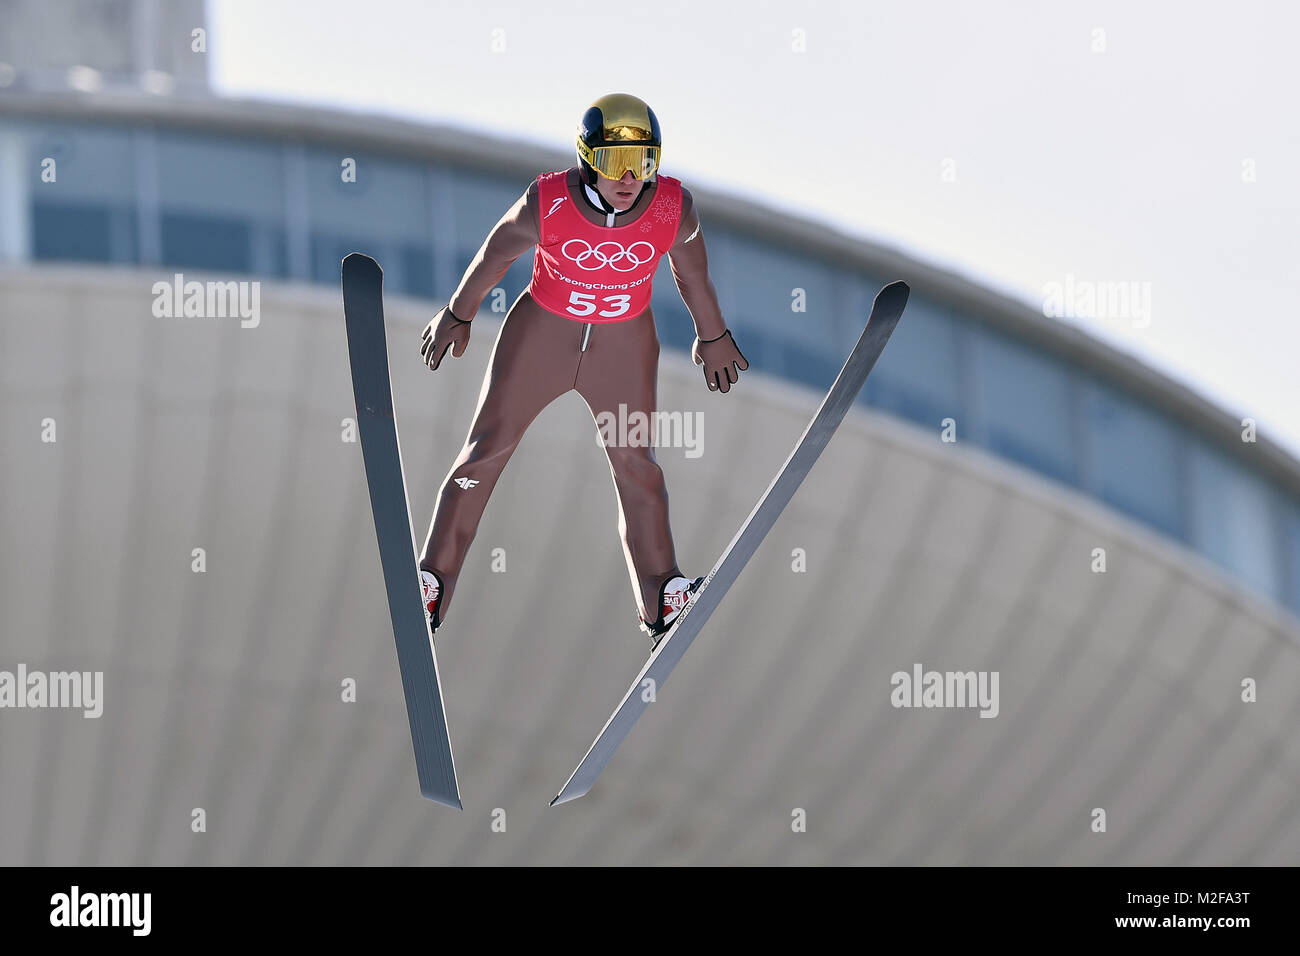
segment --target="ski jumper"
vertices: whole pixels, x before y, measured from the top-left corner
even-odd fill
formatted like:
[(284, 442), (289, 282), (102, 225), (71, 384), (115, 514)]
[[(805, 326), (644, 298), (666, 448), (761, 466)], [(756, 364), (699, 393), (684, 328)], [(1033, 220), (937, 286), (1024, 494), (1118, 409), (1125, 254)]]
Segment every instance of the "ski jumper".
[[(654, 420), (659, 349), (650, 297), (655, 268), (676, 240), (682, 216), (682, 189), (679, 180), (659, 174), (637, 199), (645, 207), (627, 223), (602, 227), (584, 216), (568, 183), (569, 170), (539, 175), (537, 182), (538, 239), (530, 285), (510, 307), (495, 343), (466, 440), (440, 490), (420, 567), (435, 572), (443, 584), (439, 616), (445, 620), (459, 573), (492, 490), (528, 426), (551, 401), (574, 389), (586, 402), (595, 421), (603, 413), (631, 416), (636, 411)], [(617, 495), (620, 533), (631, 582), (641, 612), (649, 621), (657, 618), (660, 586), (682, 572), (677, 567), (668, 514), (668, 494), (650, 442), (626, 446), (604, 443)]]

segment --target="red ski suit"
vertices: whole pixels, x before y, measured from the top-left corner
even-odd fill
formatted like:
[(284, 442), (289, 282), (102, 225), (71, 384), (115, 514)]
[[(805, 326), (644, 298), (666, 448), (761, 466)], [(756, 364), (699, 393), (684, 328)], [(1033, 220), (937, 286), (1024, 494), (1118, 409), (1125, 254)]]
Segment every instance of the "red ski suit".
[[(668, 254), (674, 278), (701, 340), (716, 339), (727, 330), (708, 271), (707, 255), (690, 193), (677, 180), (661, 175), (643, 186), (635, 204), (611, 226), (584, 198), (577, 168), (540, 176), (495, 226), (464, 275), (448, 306), (457, 318), (469, 321), (518, 256), (535, 249), (533, 280), (511, 307), (498, 334), (466, 441), (439, 492), (420, 567), (435, 572), (443, 584), (438, 618), (445, 621), (457, 578), (494, 485), (528, 426), (551, 401), (575, 388), (594, 415), (639, 412), (654, 420), (659, 347), (650, 300), (651, 281), (660, 256)], [(668, 518), (668, 497), (661, 469), (649, 444), (622, 447), (605, 443), (620, 510), (619, 528), (632, 586), (642, 616), (653, 623), (659, 615), (660, 588), (679, 573)]]

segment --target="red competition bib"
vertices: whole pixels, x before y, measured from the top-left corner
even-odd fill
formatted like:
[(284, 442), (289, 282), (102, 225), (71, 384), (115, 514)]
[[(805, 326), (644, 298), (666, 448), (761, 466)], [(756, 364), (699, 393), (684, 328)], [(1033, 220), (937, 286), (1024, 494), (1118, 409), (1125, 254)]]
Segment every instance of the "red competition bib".
[(577, 208), (566, 184), (566, 171), (544, 173), (537, 178), (541, 235), (536, 251), (529, 291), (535, 301), (549, 311), (583, 323), (603, 323), (633, 320), (650, 305), (652, 282), (659, 260), (673, 245), (679, 229), (682, 207), (681, 181), (659, 174), (652, 203), (629, 226), (601, 227), (587, 220)]

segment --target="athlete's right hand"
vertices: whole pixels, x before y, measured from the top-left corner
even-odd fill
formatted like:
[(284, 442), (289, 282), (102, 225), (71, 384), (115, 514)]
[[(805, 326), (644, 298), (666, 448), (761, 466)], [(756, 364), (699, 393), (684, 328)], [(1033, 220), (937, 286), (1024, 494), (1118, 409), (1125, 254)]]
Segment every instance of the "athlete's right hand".
[(446, 307), (425, 327), (422, 337), (421, 355), (429, 369), (436, 370), (449, 347), (454, 357), (462, 356), (469, 342), (471, 321), (464, 321), (454, 318)]

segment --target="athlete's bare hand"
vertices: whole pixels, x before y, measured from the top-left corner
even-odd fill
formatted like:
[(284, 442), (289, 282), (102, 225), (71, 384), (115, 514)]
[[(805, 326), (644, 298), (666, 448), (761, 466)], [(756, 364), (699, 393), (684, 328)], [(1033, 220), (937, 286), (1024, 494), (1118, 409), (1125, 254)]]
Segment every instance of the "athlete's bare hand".
[(445, 307), (426, 327), (422, 335), (421, 354), (428, 368), (436, 371), (449, 348), (455, 358), (462, 356), (468, 344), (472, 322), (455, 319)]
[(705, 379), (710, 389), (726, 393), (737, 380), (739, 371), (748, 369), (748, 363), (738, 348), (729, 329), (715, 340), (703, 341), (696, 337), (692, 351), (692, 357), (695, 364), (703, 365)]

